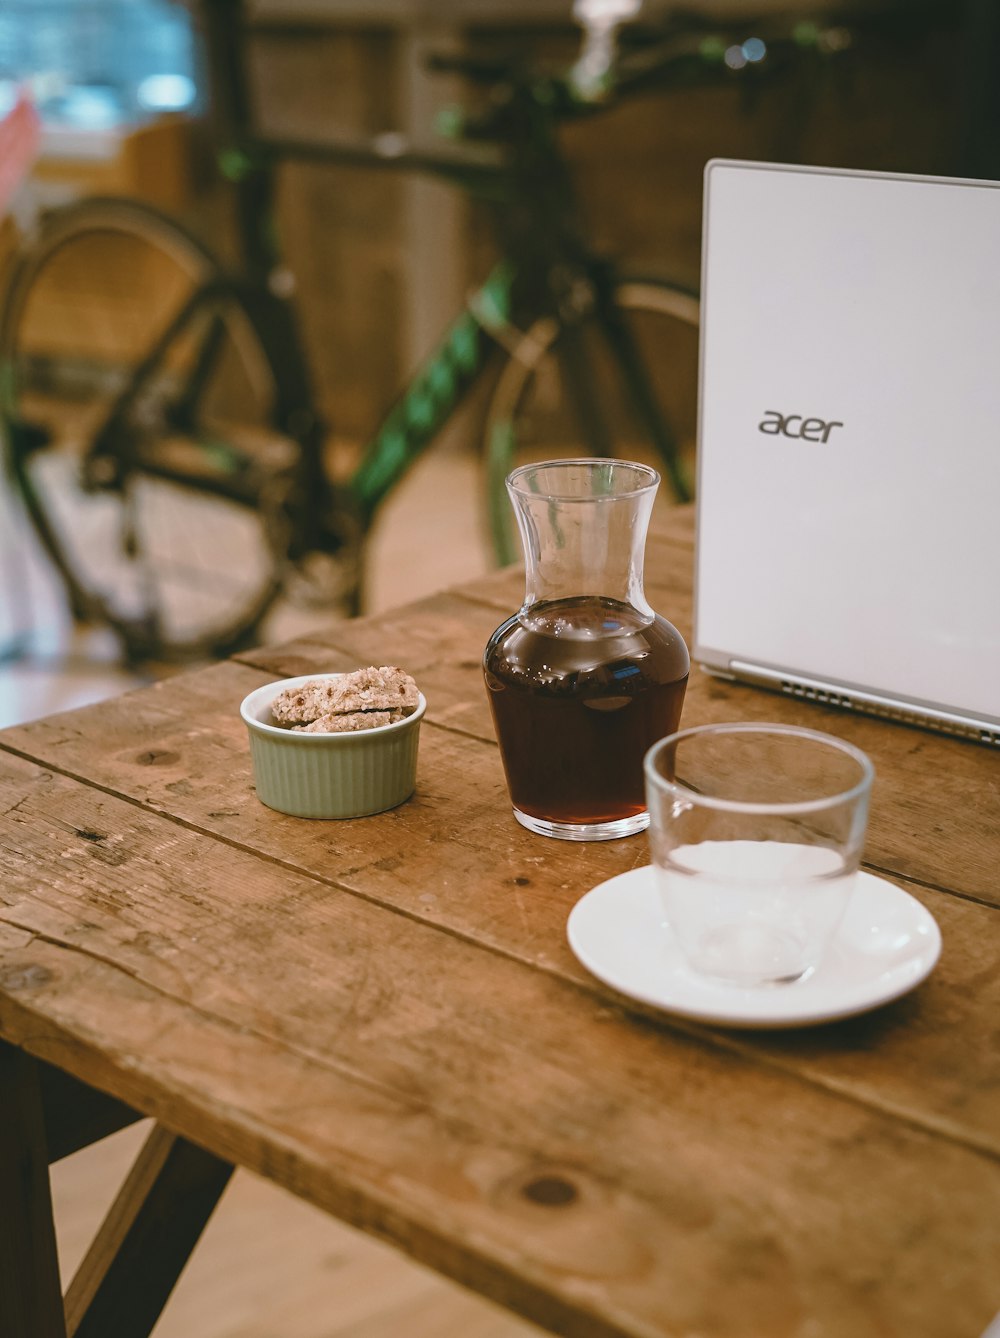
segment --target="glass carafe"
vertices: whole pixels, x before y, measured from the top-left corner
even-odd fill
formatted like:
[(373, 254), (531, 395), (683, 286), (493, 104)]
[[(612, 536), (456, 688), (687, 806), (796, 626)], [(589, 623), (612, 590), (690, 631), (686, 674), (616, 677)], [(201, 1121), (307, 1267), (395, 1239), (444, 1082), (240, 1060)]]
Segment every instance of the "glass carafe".
[(533, 832), (573, 840), (606, 840), (633, 834), (648, 826), (642, 764), (646, 749), (678, 727), (689, 669), (688, 649), (675, 627), (651, 609), (643, 592), (643, 566), (646, 535), (659, 475), (648, 466), (624, 461), (592, 458), (535, 463), (514, 471), (506, 481), (525, 551), (526, 587), (523, 607), (494, 632), (483, 655), (486, 685), (515, 817)]

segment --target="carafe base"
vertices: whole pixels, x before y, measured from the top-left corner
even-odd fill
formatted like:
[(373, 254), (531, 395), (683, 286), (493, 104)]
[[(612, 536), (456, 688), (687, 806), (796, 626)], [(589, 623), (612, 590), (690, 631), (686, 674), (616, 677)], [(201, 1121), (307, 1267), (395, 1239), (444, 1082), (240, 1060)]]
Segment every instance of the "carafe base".
[(627, 817), (611, 821), (592, 823), (574, 823), (551, 821), (526, 814), (514, 807), (513, 812), (518, 822), (533, 833), (564, 840), (577, 841), (599, 841), (619, 839), (645, 831), (649, 824), (649, 814), (645, 810)]

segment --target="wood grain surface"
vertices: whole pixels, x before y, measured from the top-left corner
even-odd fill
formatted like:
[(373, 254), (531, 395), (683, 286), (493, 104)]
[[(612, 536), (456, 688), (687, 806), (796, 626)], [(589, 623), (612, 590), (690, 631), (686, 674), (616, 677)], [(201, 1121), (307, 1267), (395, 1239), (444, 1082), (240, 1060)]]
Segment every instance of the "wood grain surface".
[[(565, 919), (578, 898), (603, 879), (649, 861), (644, 837), (584, 846), (532, 837), (512, 819), (485, 699), (480, 658), (489, 632), (520, 602), (520, 575), (510, 571), (408, 607), (166, 681), (111, 701), (0, 734), (0, 1036), (141, 1111), (221, 1159), (244, 1165), (560, 1334), (727, 1338), (978, 1338), (1000, 1306), (1000, 994), (998, 758), (984, 747), (692, 675), (684, 723), (738, 718), (794, 720), (849, 737), (872, 755), (877, 775), (866, 861), (925, 903), (942, 926), (944, 954), (932, 978), (907, 998), (853, 1021), (794, 1033), (735, 1033), (681, 1022), (615, 996), (579, 966), (565, 943)], [(402, 663), (428, 696), (415, 797), (401, 808), (361, 821), (323, 824), (284, 817), (255, 800), (240, 699), (271, 678), (370, 663)], [(646, 590), (654, 606), (690, 637), (691, 516), (679, 512), (649, 542)]]

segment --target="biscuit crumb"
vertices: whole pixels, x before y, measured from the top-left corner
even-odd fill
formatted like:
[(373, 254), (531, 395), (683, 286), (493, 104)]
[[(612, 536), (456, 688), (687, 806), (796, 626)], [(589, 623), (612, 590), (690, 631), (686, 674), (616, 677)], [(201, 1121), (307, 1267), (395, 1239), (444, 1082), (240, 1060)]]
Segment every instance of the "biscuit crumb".
[(401, 710), (378, 711), (373, 710), (325, 715), (310, 723), (289, 726), (292, 731), (313, 733), (332, 732), (347, 732), (377, 727), (397, 722), (405, 718), (406, 713)]

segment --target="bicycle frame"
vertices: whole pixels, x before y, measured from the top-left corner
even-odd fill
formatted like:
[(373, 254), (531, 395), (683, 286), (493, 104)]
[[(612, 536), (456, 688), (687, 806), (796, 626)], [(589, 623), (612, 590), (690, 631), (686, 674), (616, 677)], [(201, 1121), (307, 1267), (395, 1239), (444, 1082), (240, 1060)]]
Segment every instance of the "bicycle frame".
[[(540, 315), (556, 318), (562, 331), (559, 353), (582, 440), (593, 455), (611, 455), (613, 444), (602, 417), (578, 324), (584, 311), (595, 310), (653, 441), (669, 450), (669, 436), (659, 417), (643, 366), (623, 321), (613, 312), (612, 279), (607, 267), (592, 256), (579, 231), (575, 198), (566, 164), (554, 139), (552, 110), (533, 83), (518, 89), (519, 149), (507, 154), (494, 145), (464, 143), (461, 149), (424, 151), (392, 133), (365, 140), (311, 141), (263, 137), (252, 130), (251, 99), (245, 82), (243, 0), (213, 0), (205, 14), (220, 166), (235, 189), (243, 255), (249, 277), (262, 288), (282, 264), (272, 225), (273, 169), (283, 161), (300, 161), (432, 174), (493, 205), (520, 204), (521, 210), (500, 211), (503, 259), (472, 298), (394, 404), (366, 447), (351, 483), (364, 527), (396, 481), (440, 430), (483, 367), (493, 345), (513, 342)], [(303, 367), (292, 308), (288, 303), (280, 321), (283, 338), (275, 343), (277, 364), (284, 368)], [(311, 396), (304, 386), (299, 411), (311, 413)], [(579, 110), (592, 110), (587, 99), (580, 95)], [(687, 495), (678, 475), (673, 481), (681, 496)], [(525, 217), (509, 226), (510, 215)]]
[(461, 399), (478, 376), (496, 340), (496, 332), (510, 325), (514, 271), (508, 263), (501, 262), (471, 299), (397, 401), (366, 448), (352, 481), (363, 515), (368, 520), (399, 477), (443, 427)]
[[(244, 264), (242, 276), (214, 281), (197, 289), (144, 356), (93, 441), (88, 466), (92, 487), (119, 487), (138, 446), (126, 429), (128, 416), (145, 391), (170, 344), (215, 304), (234, 299), (248, 313), (276, 375), (273, 427), (299, 443), (294, 551), (331, 550), (339, 540), (323, 523), (335, 492), (365, 532), (384, 497), (442, 428), (497, 346), (511, 348), (538, 318), (550, 317), (559, 325), (558, 355), (581, 440), (592, 455), (610, 455), (614, 449), (597, 397), (580, 325), (592, 312), (596, 317), (650, 438), (669, 460), (671, 444), (629, 329), (614, 306), (614, 274), (590, 250), (579, 229), (572, 180), (555, 138), (554, 94), (532, 78), (510, 82), (510, 133), (503, 143), (427, 151), (409, 146), (398, 134), (359, 141), (312, 141), (268, 138), (255, 132), (246, 74), (243, 0), (211, 0), (203, 7), (220, 167), (234, 187)], [(335, 489), (322, 467), (325, 431), (309, 381), (294, 303), (274, 280), (283, 266), (273, 223), (274, 172), (279, 163), (292, 160), (432, 174), (499, 208), (502, 259), (455, 320), (375, 430), (345, 491)], [(209, 381), (217, 346), (210, 328), (183, 389), (167, 406), (174, 425), (195, 422), (201, 388)], [(218, 471), (198, 484), (239, 501), (252, 501), (254, 480), (239, 475), (245, 464), (234, 452), (229, 467), (222, 451), (212, 460)], [(589, 100), (555, 84), (570, 110), (592, 111)], [(161, 476), (184, 482), (182, 474), (159, 462)], [(672, 480), (679, 497), (687, 494), (677, 475)]]
[[(626, 321), (616, 307), (613, 267), (593, 254), (581, 230), (572, 179), (555, 134), (560, 120), (597, 111), (611, 90), (570, 80), (545, 80), (459, 60), (453, 67), (491, 82), (505, 78), (504, 110), (484, 130), (493, 140), (425, 151), (392, 132), (363, 140), (307, 140), (269, 137), (256, 132), (246, 74), (244, 0), (209, 0), (204, 11), (219, 167), (234, 188), (246, 286), (243, 303), (258, 314), (258, 333), (269, 349), (285, 401), (276, 408), (276, 426), (301, 444), (301, 482), (295, 544), (299, 551), (332, 549), (337, 538), (324, 529), (323, 514), (337, 490), (325, 477), (322, 462), (324, 432), (304, 370), (306, 365), (292, 300), (279, 296), (282, 261), (273, 224), (274, 171), (281, 162), (296, 161), (435, 175), (495, 208), (502, 259), (452, 323), (375, 430), (345, 488), (360, 531), (366, 533), (381, 502), (443, 427), (492, 354), (515, 347), (538, 319), (553, 319), (560, 335), (554, 346), (581, 447), (594, 456), (614, 455), (614, 442), (600, 403), (583, 329), (584, 320), (595, 318), (647, 437), (666, 462), (674, 493), (682, 500), (691, 495), (676, 463), (673, 437), (658, 408), (647, 371)], [(491, 505), (504, 505), (503, 479), (491, 477)]]

